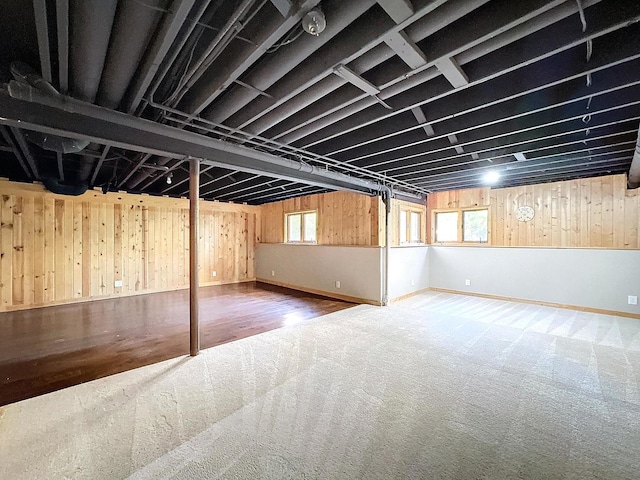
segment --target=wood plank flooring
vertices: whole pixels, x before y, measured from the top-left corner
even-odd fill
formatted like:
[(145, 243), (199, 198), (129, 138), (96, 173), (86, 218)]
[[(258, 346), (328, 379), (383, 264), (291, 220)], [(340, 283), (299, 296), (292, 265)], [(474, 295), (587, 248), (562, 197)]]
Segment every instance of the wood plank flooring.
[[(81, 383), (189, 353), (189, 290), (170, 292), (113, 299), (0, 314), (0, 406)], [(200, 288), (200, 303), (201, 347), (207, 348), (313, 318), (353, 306), (353, 304), (306, 293), (255, 282)]]

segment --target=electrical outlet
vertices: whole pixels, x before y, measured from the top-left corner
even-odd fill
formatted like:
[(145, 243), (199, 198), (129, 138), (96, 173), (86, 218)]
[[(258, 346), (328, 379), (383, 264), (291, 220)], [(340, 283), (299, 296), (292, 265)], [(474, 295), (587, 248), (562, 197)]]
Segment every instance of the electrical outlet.
[(468, 286), (470, 286), (470, 279), (466, 279), (465, 281), (465, 285)]
[(411, 280), (411, 286), (415, 286), (415, 281), (413, 280)]
[(336, 281), (335, 284), (336, 288), (339, 288), (337, 289), (341, 288), (341, 283), (340, 281)]
[(216, 277), (217, 276), (217, 272), (215, 271), (212, 272), (212, 277)]
[(638, 303), (638, 297), (636, 296), (629, 295), (628, 298), (628, 304), (631, 305), (637, 305)]
[(275, 275), (275, 270), (272, 270), (271, 272), (271, 276), (274, 277)]
[(122, 280), (116, 280), (114, 283), (114, 287), (118, 288), (123, 286), (123, 284)]

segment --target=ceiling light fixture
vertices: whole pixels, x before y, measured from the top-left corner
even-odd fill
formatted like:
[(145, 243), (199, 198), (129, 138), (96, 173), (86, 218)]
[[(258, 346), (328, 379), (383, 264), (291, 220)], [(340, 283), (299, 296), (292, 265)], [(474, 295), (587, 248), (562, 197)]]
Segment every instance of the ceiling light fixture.
[(302, 26), (305, 31), (311, 35), (318, 36), (325, 30), (326, 26), (326, 20), (325, 16), (320, 8), (314, 8), (305, 15), (302, 20)]
[(168, 184), (172, 184), (173, 173), (171, 172), (167, 174), (166, 179), (166, 183)]
[(500, 175), (499, 172), (495, 171), (488, 171), (483, 177), (483, 182), (486, 184), (490, 184), (488, 185), (494, 184), (500, 179)]

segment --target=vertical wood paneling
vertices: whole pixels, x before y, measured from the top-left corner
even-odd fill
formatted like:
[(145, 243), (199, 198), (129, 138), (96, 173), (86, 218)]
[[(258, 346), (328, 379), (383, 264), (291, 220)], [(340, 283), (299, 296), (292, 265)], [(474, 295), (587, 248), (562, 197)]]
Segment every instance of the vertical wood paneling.
[[(313, 195), (271, 203), (261, 206), (261, 214), (258, 221), (262, 224), (257, 230), (260, 234), (260, 241), (267, 243), (281, 243), (285, 241), (284, 226), (284, 218), (287, 213), (310, 210), (316, 210), (318, 215), (317, 234), (317, 243), (321, 245), (339, 245), (380, 246), (384, 245), (384, 207), (380, 198), (346, 192), (333, 192), (329, 193)], [(395, 232), (395, 244), (392, 240), (392, 245), (397, 244), (397, 228), (393, 228), (392, 233)], [(426, 207), (414, 204), (408, 204), (414, 207), (420, 208), (426, 212)], [(426, 222), (423, 222), (422, 228), (426, 233)], [(399, 206), (398, 201), (394, 200), (392, 204)], [(396, 213), (395, 222), (399, 221)]]
[[(163, 198), (91, 191), (79, 197), (65, 197), (47, 192), (37, 184), (21, 184), (0, 180), (0, 311), (188, 287), (189, 278), (188, 251), (188, 201), (184, 199)], [(260, 232), (260, 207), (202, 201), (201, 206), (200, 285), (235, 282), (255, 278), (255, 248)], [(122, 287), (115, 287), (115, 281), (122, 281)]]
[[(640, 201), (640, 189), (626, 190), (626, 175), (615, 175), (528, 186), (498, 189), (491, 189), (489, 195), (486, 188), (461, 191), (439, 192), (430, 195), (428, 201), (429, 210), (442, 209), (469, 208), (484, 205), (489, 206), (491, 221), (490, 237), (492, 245), (501, 246), (597, 247), (602, 248), (640, 248), (638, 236)], [(515, 217), (516, 208), (523, 205), (533, 206), (535, 213), (534, 219), (529, 222), (519, 222)], [(489, 203), (483, 203), (484, 198), (489, 198)]]
[(35, 206), (34, 198), (25, 198), (23, 201), (23, 221), (22, 223), (23, 233), (24, 267), (22, 281), (24, 283), (23, 292), (24, 297), (22, 302), (26, 305), (31, 305), (34, 301), (34, 287), (35, 275), (33, 275), (34, 269), (35, 247), (35, 220), (34, 216)]
[(22, 224), (23, 217), (22, 213), (23, 199), (19, 197), (16, 197), (13, 207), (13, 240), (12, 285), (13, 285), (12, 300), (12, 304), (20, 305), (24, 303), (24, 284), (23, 280), (24, 274), (24, 240)]

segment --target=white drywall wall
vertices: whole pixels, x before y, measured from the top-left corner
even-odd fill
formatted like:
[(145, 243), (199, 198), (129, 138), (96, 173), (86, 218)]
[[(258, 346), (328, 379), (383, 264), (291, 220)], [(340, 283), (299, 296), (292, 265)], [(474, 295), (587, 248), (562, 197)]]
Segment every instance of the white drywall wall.
[[(256, 278), (309, 289), (379, 302), (381, 301), (381, 257), (383, 249), (375, 247), (330, 246), (295, 244), (259, 244), (256, 253)], [(340, 281), (340, 288), (336, 288), (336, 281)]]
[(396, 298), (429, 288), (429, 247), (425, 245), (419, 246), (409, 246), (395, 247), (391, 248), (390, 259), (390, 265), (389, 298), (392, 300)]
[[(640, 314), (640, 305), (627, 305), (627, 295), (640, 296), (640, 250), (576, 249), (496, 247), (431, 246), (429, 254), (430, 282), (431, 287), (538, 301)], [(464, 285), (469, 278), (470, 286)]]

